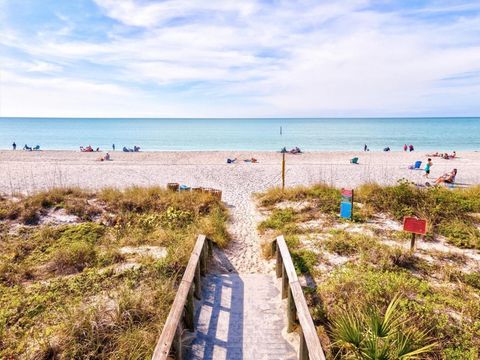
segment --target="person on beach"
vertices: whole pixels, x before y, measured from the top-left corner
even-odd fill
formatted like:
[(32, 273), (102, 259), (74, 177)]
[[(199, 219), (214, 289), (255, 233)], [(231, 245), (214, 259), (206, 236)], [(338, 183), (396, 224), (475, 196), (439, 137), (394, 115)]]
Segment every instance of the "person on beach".
[(13, 150), (16, 150), (17, 145), (16, 144), (14, 141), (12, 145)]
[(414, 147), (411, 143), (409, 146), (409, 150), (410, 152), (414, 151)]
[(428, 158), (426, 165), (424, 171), (425, 169), (425, 175), (424, 175), (427, 179), (430, 173), (431, 166), (433, 165), (432, 160), (431, 158)]
[(115, 144), (112, 144), (112, 150), (115, 151)]
[(366, 143), (364, 146), (364, 151), (365, 153), (368, 149), (368, 147)]
[(444, 174), (435, 181), (435, 184), (445, 183), (447, 184), (451, 184), (455, 183), (455, 179), (457, 174), (457, 169), (453, 169), (452, 172)]
[(404, 150), (404, 152), (406, 152), (408, 147), (407, 148), (407, 144), (404, 144), (403, 148)]

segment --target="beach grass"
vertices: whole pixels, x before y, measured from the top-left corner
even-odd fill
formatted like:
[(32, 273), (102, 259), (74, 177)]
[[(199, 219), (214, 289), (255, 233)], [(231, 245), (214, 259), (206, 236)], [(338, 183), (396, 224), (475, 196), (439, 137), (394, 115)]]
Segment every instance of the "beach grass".
[(68, 359), (77, 358), (142, 359), (150, 356), (173, 300), (176, 286), (183, 272), (198, 234), (203, 233), (220, 246), (226, 246), (228, 239), (225, 224), (227, 218), (226, 211), (219, 201), (207, 194), (185, 192), (175, 193), (159, 188), (144, 188), (136, 187), (123, 190), (106, 189), (93, 192), (76, 189), (54, 189), (29, 196), (3, 197), (0, 201), (1, 216), (0, 229), (0, 358), (61, 358)]
[[(480, 306), (478, 300), (480, 296), (480, 257), (475, 249), (480, 249), (478, 238), (480, 222), (476, 214), (480, 211), (479, 186), (466, 189), (420, 188), (401, 180), (397, 185), (387, 186), (368, 184), (355, 189), (354, 220), (339, 219), (340, 191), (325, 184), (287, 189), (284, 193), (278, 188), (257, 195), (259, 207), (266, 217), (259, 225), (259, 231), (269, 240), (280, 234), (284, 234), (298, 274), (305, 276), (309, 285), (304, 291), (322, 343), (328, 357), (363, 359), (373, 343), (378, 354), (385, 349), (385, 355), (397, 347), (388, 340), (408, 336), (410, 348), (426, 350), (419, 358), (438, 359), (477, 359), (480, 346)], [(375, 342), (370, 341), (372, 319), (383, 319), (392, 300), (396, 302), (395, 311), (402, 320), (396, 334)], [(401, 231), (402, 216), (418, 216), (429, 220), (428, 234), (414, 253), (409, 248), (409, 234)], [(356, 335), (358, 342), (353, 341)]]

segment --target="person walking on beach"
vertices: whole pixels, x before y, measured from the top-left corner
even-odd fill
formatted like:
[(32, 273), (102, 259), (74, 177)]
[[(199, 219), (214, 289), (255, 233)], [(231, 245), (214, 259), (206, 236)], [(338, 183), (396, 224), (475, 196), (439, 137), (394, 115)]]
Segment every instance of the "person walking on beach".
[(431, 158), (428, 158), (427, 163), (424, 170), (425, 170), (425, 175), (424, 175), (427, 179), (430, 173), (431, 166), (433, 165), (432, 160)]
[(406, 145), (405, 143), (403, 148), (406, 153), (407, 150), (407, 143)]
[(364, 146), (364, 151), (365, 153), (368, 149), (368, 147), (366, 143)]
[(16, 144), (14, 141), (12, 145), (13, 150), (16, 150), (17, 145)]
[(115, 144), (112, 144), (112, 148), (114, 152), (115, 150)]
[(409, 150), (410, 152), (414, 151), (414, 147), (411, 143), (409, 146)]

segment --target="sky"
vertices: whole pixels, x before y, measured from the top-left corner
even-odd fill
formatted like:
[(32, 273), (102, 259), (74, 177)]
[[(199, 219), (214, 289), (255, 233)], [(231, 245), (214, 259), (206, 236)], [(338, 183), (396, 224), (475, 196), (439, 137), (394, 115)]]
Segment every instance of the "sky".
[(427, 116), (480, 116), (480, 1), (412, 0), (338, 0), (334, 1), (218, 0), (0, 0), (0, 116), (69, 117), (336, 117)]

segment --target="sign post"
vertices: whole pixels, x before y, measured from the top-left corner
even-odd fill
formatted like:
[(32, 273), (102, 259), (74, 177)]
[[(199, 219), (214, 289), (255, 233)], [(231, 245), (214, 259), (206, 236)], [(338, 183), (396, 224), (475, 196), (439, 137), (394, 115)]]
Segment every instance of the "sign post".
[(285, 152), (283, 152), (282, 163), (282, 191), (284, 190), (285, 186)]
[(341, 198), (340, 213), (340, 217), (349, 219), (353, 222), (353, 208), (354, 190), (352, 189), (342, 189), (341, 192)]
[(425, 235), (426, 233), (427, 225), (427, 221), (423, 219), (419, 219), (415, 217), (404, 217), (403, 224), (403, 230), (412, 234), (410, 250), (412, 253), (415, 249), (416, 244), (416, 236), (417, 234), (421, 235)]

